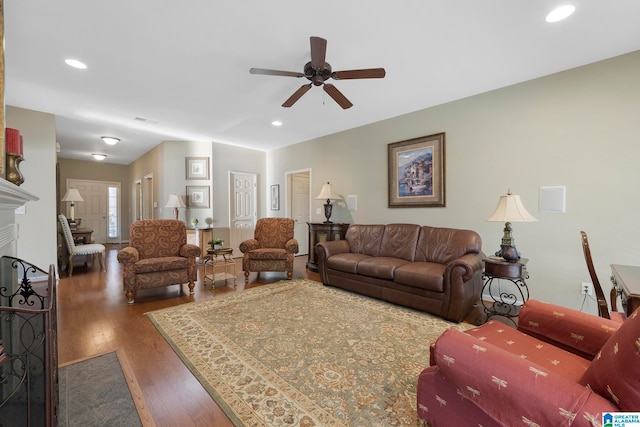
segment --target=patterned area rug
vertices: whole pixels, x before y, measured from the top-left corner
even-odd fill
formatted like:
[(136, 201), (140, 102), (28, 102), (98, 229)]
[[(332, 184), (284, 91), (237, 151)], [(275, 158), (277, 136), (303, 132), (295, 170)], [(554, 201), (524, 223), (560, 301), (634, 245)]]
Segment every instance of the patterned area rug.
[(471, 325), (451, 323), (436, 317), (306, 280), (280, 282), (214, 298), (206, 301), (187, 304), (148, 313), (150, 319), (205, 388), (237, 426), (420, 426), (416, 409), (416, 387), (418, 375), (428, 364), (430, 344), (447, 328), (468, 329)]

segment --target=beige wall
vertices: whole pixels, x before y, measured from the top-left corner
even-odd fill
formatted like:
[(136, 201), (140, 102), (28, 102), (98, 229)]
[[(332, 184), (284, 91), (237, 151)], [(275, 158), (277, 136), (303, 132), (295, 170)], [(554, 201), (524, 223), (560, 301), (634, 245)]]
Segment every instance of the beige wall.
[(56, 146), (55, 119), (53, 115), (15, 107), (6, 106), (6, 126), (20, 130), (24, 143), (24, 160), (19, 166), (25, 180), (21, 188), (37, 196), (40, 200), (26, 203), (24, 215), (16, 215), (16, 222), (19, 228), (19, 235), (17, 251), (17, 256), (30, 262), (47, 271), (49, 264), (57, 265), (57, 234), (55, 169), (56, 165)]
[[(482, 235), (484, 251), (490, 255), (498, 249), (504, 224), (485, 222), (509, 187), (521, 196), (526, 208), (540, 221), (513, 225), (517, 247), (529, 261), (531, 297), (579, 308), (583, 299), (578, 290), (581, 281), (590, 281), (582, 253), (579, 230), (587, 230), (601, 283), (608, 289), (609, 263), (640, 265), (640, 196), (634, 185), (640, 181), (640, 78), (640, 51), (630, 54), (498, 90), (277, 150), (268, 154), (268, 184), (283, 184), (285, 171), (312, 168), (312, 196), (318, 193), (323, 182), (330, 180), (341, 195), (358, 195), (358, 212), (350, 212), (339, 206), (334, 209), (333, 221), (368, 223), (400, 222), (474, 229)], [(387, 144), (446, 131), (446, 208), (388, 209), (387, 204)], [(539, 186), (563, 185), (567, 187), (567, 212), (563, 214), (539, 214), (538, 209)], [(323, 215), (314, 215), (323, 202), (313, 200), (313, 221), (324, 221)], [(595, 302), (586, 303), (587, 310), (594, 312)]]

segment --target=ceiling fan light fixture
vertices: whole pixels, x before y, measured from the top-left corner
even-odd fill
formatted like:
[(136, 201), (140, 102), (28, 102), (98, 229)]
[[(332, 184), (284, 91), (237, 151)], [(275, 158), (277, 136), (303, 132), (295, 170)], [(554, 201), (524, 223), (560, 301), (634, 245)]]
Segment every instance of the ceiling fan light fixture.
[(101, 136), (101, 138), (105, 143), (109, 145), (113, 145), (117, 144), (120, 140), (120, 139), (116, 137), (106, 136)]
[(90, 155), (96, 160), (101, 161), (107, 158), (107, 155), (98, 153), (94, 153)]
[(552, 23), (557, 22), (563, 20), (567, 18), (574, 13), (575, 9), (576, 9), (574, 5), (568, 4), (556, 8), (549, 13), (545, 18), (546, 22)]

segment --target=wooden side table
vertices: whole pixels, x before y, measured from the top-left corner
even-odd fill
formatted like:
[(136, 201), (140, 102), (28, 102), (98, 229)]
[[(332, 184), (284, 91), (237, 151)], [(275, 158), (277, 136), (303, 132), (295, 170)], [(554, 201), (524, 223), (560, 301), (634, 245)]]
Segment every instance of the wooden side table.
[[(516, 262), (509, 262), (500, 257), (490, 257), (483, 260), (485, 265), (483, 275), (483, 279), (485, 280), (481, 294), (481, 299), (486, 317), (483, 322), (487, 321), (494, 316), (501, 316), (506, 318), (517, 326), (515, 319), (518, 315), (521, 307), (529, 298), (529, 292), (528, 287), (525, 281), (529, 277), (526, 269), (527, 259), (521, 258)], [(485, 294), (491, 299), (484, 301)]]
[[(214, 290), (216, 281), (224, 281), (227, 285), (227, 280), (232, 279), (234, 288), (236, 286), (235, 261), (232, 256), (233, 254), (233, 249), (229, 247), (224, 247), (217, 249), (209, 248), (207, 251), (208, 256), (205, 261), (204, 272), (205, 270), (204, 283), (210, 282)], [(215, 269), (223, 269), (219, 272)]]
[(316, 262), (315, 245), (318, 243), (326, 241), (343, 240), (345, 237), (349, 224), (345, 223), (307, 223), (309, 228), (308, 251), (308, 261), (306, 265), (307, 269), (316, 272), (318, 271), (318, 266)]

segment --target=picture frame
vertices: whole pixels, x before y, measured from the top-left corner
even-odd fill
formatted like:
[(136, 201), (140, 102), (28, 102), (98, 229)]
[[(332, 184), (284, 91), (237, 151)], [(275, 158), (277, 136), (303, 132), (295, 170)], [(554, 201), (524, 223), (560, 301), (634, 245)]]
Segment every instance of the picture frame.
[(280, 210), (280, 195), (279, 186), (280, 185), (276, 184), (275, 185), (271, 185), (271, 210)]
[(192, 208), (210, 208), (210, 186), (186, 186), (187, 202), (187, 207)]
[(425, 207), (446, 207), (445, 178), (445, 132), (388, 144), (388, 208)]
[(185, 157), (185, 162), (186, 180), (209, 180), (209, 157)]

